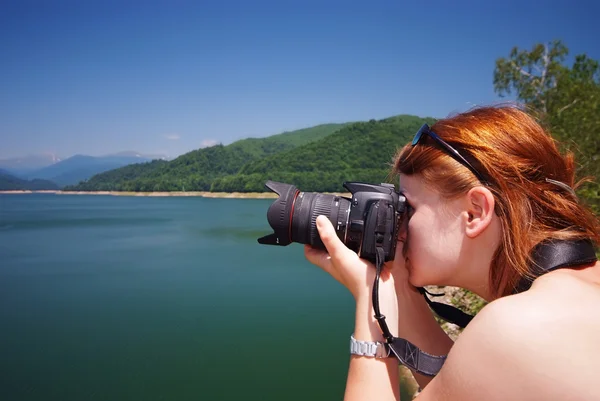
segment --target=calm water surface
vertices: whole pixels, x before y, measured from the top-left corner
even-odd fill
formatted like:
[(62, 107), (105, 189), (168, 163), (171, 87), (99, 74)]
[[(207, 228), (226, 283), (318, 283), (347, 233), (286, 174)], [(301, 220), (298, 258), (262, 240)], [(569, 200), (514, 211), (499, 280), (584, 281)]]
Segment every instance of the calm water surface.
[(348, 363), (348, 339), (353, 327), (353, 302), (349, 293), (330, 277), (305, 260), (300, 243), (284, 247), (257, 245), (256, 238), (269, 232), (265, 213), (272, 200), (79, 196), (35, 194), (31, 195), (0, 195), (0, 400), (342, 400)]

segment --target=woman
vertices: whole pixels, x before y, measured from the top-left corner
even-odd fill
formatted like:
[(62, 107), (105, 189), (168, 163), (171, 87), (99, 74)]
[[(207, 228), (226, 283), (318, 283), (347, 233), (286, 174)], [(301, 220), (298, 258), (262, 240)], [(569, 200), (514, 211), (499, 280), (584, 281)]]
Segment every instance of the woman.
[[(422, 389), (418, 400), (600, 400), (600, 369), (595, 362), (600, 359), (600, 263), (595, 262), (551, 271), (536, 278), (532, 285), (526, 281), (531, 276), (530, 257), (536, 244), (549, 239), (571, 240), (590, 239), (596, 246), (600, 241), (599, 222), (595, 216), (579, 202), (573, 190), (575, 165), (572, 155), (561, 156), (552, 138), (529, 115), (515, 107), (485, 107), (436, 122), (431, 128), (423, 127), (413, 142), (399, 151), (395, 161), (395, 171), (400, 177), (400, 190), (406, 197), (410, 207), (394, 260), (386, 265), (379, 288), (380, 308), (393, 335), (409, 340), (428, 354), (449, 356), (435, 378), (414, 374)], [(317, 226), (327, 252), (305, 246), (305, 256), (347, 287), (356, 300), (355, 340), (382, 343), (382, 332), (374, 318), (371, 297), (375, 268), (342, 244), (327, 217), (319, 216)], [(439, 327), (422, 295), (415, 289), (427, 285), (448, 285), (469, 289), (489, 302), (465, 329), (455, 343)], [(398, 359), (351, 355), (345, 400), (376, 400), (399, 399)]]

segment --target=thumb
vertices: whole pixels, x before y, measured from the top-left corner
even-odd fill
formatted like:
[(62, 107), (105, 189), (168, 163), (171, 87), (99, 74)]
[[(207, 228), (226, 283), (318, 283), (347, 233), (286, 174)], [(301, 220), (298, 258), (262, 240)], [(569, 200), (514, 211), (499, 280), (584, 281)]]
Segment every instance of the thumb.
[(316, 224), (321, 239), (332, 259), (337, 260), (342, 260), (353, 254), (342, 242), (337, 235), (333, 226), (329, 219), (323, 215), (319, 215), (316, 220)]

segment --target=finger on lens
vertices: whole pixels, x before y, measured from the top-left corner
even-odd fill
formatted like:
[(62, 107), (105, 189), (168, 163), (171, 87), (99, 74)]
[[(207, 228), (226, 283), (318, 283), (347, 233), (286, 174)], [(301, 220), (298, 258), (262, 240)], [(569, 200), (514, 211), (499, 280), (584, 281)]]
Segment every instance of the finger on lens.
[(338, 237), (333, 226), (327, 217), (321, 215), (317, 217), (317, 228), (322, 241), (331, 257), (337, 260), (343, 258), (348, 250), (342, 242)]

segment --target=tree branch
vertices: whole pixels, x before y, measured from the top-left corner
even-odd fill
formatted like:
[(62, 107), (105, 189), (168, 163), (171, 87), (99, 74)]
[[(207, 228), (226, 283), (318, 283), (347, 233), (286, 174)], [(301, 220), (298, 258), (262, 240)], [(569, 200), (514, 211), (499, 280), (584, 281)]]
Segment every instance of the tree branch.
[(564, 111), (572, 106), (576, 103), (577, 103), (579, 99), (575, 99), (574, 101), (567, 105), (561, 108), (557, 111), (558, 116), (559, 115)]
[(520, 73), (528, 77), (530, 77), (533, 75), (531, 74), (518, 66), (517, 66), (515, 62), (511, 60), (511, 64), (515, 69), (519, 70)]
[(544, 43), (543, 64), (543, 68), (541, 72), (541, 76), (540, 83), (538, 90), (538, 97), (542, 103), (543, 111), (545, 114), (547, 111), (546, 103), (543, 94), (547, 74), (550, 62), (548, 51), (548, 46)]

